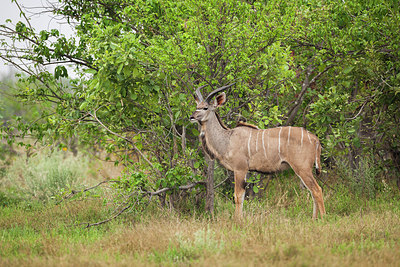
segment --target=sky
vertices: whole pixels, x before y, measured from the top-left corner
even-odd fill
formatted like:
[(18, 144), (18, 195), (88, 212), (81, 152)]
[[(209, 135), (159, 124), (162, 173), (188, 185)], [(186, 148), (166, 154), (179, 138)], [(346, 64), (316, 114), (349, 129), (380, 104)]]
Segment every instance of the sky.
[[(37, 13), (44, 10), (43, 7), (48, 5), (49, 1), (58, 2), (57, 0), (17, 0), (20, 5), (23, 9), (27, 8), (26, 16), (30, 18), (30, 22), (33, 27), (38, 31), (42, 30), (57, 29), (67, 37), (72, 35), (73, 31), (71, 27), (64, 22), (52, 18), (52, 14), (47, 13), (43, 13), (39, 15), (35, 15), (32, 13)], [(11, 19), (14, 25), (19, 21), (24, 19), (19, 16), (19, 11), (15, 3), (11, 2), (11, 0), (0, 0), (0, 24), (6, 24), (6, 19)], [(0, 77), (7, 75), (12, 67), (5, 65), (5, 62), (0, 59)]]

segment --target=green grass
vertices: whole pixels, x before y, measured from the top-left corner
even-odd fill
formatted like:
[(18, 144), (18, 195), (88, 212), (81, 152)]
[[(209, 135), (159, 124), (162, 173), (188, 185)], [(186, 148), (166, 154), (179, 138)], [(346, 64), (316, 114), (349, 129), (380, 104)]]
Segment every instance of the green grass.
[[(396, 198), (389, 202), (384, 199), (367, 200), (362, 207), (355, 207), (345, 215), (329, 210), (324, 220), (312, 221), (308, 207), (301, 207), (296, 204), (276, 207), (271, 200), (257, 201), (248, 201), (245, 205), (245, 220), (239, 224), (232, 219), (233, 207), (232, 203), (218, 199), (216, 213), (213, 220), (201, 214), (189, 216), (152, 207), (141, 215), (127, 214), (107, 224), (86, 229), (81, 226), (72, 226), (78, 222), (89, 221), (94, 222), (106, 217), (109, 212), (100, 200), (88, 200), (65, 203), (58, 206), (47, 204), (30, 208), (13, 205), (0, 208), (0, 265), (55, 265), (58, 261), (62, 265), (155, 265), (170, 266), (191, 264), (196, 265), (238, 266), (277, 265), (311, 266), (318, 265), (397, 265), (400, 259), (400, 199)], [(347, 204), (354, 205), (351, 200)]]
[(0, 180), (0, 184), (2, 188), (7, 188), (7, 190), (13, 192), (12, 197), (16, 197), (28, 199), (34, 201), (49, 201), (63, 190), (79, 187), (88, 175), (88, 161), (87, 157), (73, 157), (63, 151), (52, 152), (46, 151), (42, 151), (39, 155), (27, 158), (25, 156), (16, 158), (14, 161), (3, 174)]
[[(109, 223), (87, 229), (80, 223), (100, 221), (109, 217), (113, 207), (112, 203), (99, 198), (78, 198), (55, 205), (51, 193), (42, 198), (29, 193), (31, 187), (21, 187), (23, 194), (9, 183), (18, 179), (21, 186), (25, 185), (24, 178), (32, 176), (10, 175), (17, 173), (21, 174), (24, 165), (3, 174), (0, 193), (0, 266), (107, 266), (111, 265), (132, 266), (299, 266), (397, 266), (400, 261), (400, 196), (395, 185), (388, 183), (381, 185), (384, 189), (371, 194), (366, 191), (355, 191), (344, 183), (333, 184), (334, 190), (324, 187), (324, 195), (327, 213), (323, 220), (312, 221), (312, 200), (308, 191), (299, 189), (299, 181), (289, 172), (277, 179), (273, 179), (260, 198), (246, 201), (244, 207), (244, 220), (238, 223), (233, 219), (234, 203), (217, 194), (214, 218), (194, 209), (180, 211), (160, 208), (154, 203), (141, 213), (129, 211)], [(45, 162), (38, 166), (50, 167), (68, 173), (78, 166), (79, 159), (69, 159), (74, 163), (61, 170), (53, 157), (47, 157), (53, 164)], [(60, 175), (54, 188), (61, 192), (69, 177)], [(70, 178), (78, 184), (84, 183), (80, 174), (76, 173)], [(88, 173), (86, 162), (79, 173)], [(41, 168), (34, 168), (35, 164), (27, 166), (39, 173)], [(63, 158), (56, 158), (60, 164)]]

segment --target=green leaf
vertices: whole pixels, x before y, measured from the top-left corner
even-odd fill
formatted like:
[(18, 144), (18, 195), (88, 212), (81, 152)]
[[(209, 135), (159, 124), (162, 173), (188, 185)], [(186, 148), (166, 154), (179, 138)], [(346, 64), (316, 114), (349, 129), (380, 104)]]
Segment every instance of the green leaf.
[(349, 74), (354, 68), (354, 66), (347, 66), (347, 67), (343, 69), (343, 73), (345, 74)]
[(257, 185), (254, 185), (253, 188), (254, 193), (256, 193), (256, 195), (259, 191), (259, 189)]
[(175, 114), (175, 119), (178, 119), (181, 113), (179, 109)]
[(57, 66), (54, 71), (54, 75), (55, 79), (59, 79), (60, 77), (64, 77), (64, 78), (68, 77), (68, 72), (66, 68), (64, 67), (66, 66)]
[(80, 110), (85, 110), (88, 105), (88, 102), (84, 101), (84, 103), (83, 101), (79, 107)]
[(117, 73), (118, 74), (120, 74), (123, 67), (124, 67), (124, 63), (121, 63), (118, 68)]
[(84, 72), (90, 74), (96, 74), (97, 72), (97, 70), (91, 69), (85, 69)]

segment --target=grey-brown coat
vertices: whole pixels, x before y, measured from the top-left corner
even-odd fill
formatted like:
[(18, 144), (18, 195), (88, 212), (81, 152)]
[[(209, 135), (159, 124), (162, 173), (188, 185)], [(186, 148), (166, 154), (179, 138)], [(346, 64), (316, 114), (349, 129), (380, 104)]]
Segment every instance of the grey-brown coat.
[(235, 213), (237, 218), (242, 218), (243, 203), (245, 192), (245, 182), (247, 171), (257, 171), (267, 173), (273, 173), (291, 167), (311, 193), (314, 201), (313, 219), (317, 219), (317, 211), (318, 209), (322, 218), (325, 213), (322, 191), (312, 174), (313, 165), (316, 164), (317, 174), (320, 172), (320, 160), (321, 146), (319, 140), (315, 135), (300, 127), (280, 127), (268, 129), (259, 129), (255, 126), (243, 124), (238, 127), (231, 129), (227, 128), (221, 121), (215, 111), (217, 107), (222, 106), (226, 100), (225, 92), (216, 96), (216, 101), (212, 101), (215, 95), (231, 85), (214, 90), (204, 100), (198, 88), (195, 97), (197, 104), (197, 108), (190, 118), (194, 122), (198, 122), (201, 126), (200, 138), (205, 152), (212, 158), (216, 158), (226, 168), (234, 172), (235, 178), (235, 197), (236, 209)]

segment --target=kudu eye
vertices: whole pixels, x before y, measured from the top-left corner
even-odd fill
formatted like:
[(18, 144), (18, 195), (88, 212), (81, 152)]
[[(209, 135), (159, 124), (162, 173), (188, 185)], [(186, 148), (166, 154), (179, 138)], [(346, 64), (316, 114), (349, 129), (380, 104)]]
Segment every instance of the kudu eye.
[(204, 107), (203, 110), (208, 110), (208, 107)]

